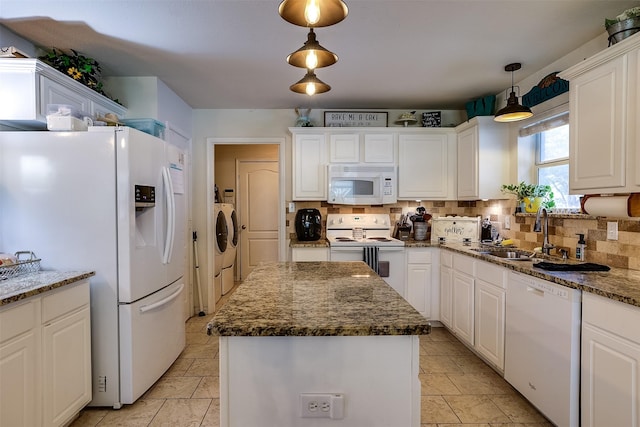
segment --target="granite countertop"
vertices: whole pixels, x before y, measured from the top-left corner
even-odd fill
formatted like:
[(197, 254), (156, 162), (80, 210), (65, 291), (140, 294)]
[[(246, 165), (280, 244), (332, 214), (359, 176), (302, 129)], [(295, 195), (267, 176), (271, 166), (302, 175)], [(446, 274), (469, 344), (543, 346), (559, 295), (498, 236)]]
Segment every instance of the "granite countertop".
[(31, 273), (0, 281), (0, 306), (8, 304), (36, 295), (94, 276), (96, 272), (90, 271), (40, 271)]
[[(530, 261), (513, 261), (482, 254), (471, 249), (478, 248), (477, 244), (466, 246), (462, 244), (446, 243), (438, 247), (471, 256), (478, 259), (500, 265), (516, 271), (565, 286), (596, 294), (628, 304), (640, 307), (640, 271), (627, 269), (613, 268), (607, 272), (581, 272), (573, 271), (569, 272), (549, 271), (534, 267), (536, 263), (545, 259), (534, 259)], [(562, 262), (561, 258), (551, 258), (557, 262)]]
[(228, 301), (212, 319), (207, 329), (210, 334), (224, 336), (350, 336), (373, 335), (421, 335), (429, 333), (430, 326), (427, 320), (421, 315), (364, 263), (359, 262), (281, 262), (260, 264), (237, 289)]
[(316, 241), (299, 241), (297, 238), (293, 237), (290, 240), (289, 246), (292, 248), (302, 248), (325, 247), (329, 248), (329, 243), (327, 239), (323, 237)]

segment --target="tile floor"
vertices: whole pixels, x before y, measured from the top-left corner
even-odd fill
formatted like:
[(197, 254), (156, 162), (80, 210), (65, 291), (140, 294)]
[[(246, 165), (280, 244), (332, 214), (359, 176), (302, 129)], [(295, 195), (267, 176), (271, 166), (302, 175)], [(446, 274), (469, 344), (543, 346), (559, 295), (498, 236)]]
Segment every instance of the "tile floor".
[[(422, 386), (421, 409), (421, 427), (451, 427), (455, 426), (476, 427), (552, 427), (549, 422), (496, 373), (462, 344), (444, 328), (433, 328), (431, 335), (420, 337), (420, 378)], [(218, 337), (208, 337), (205, 332), (206, 324), (211, 316), (190, 318), (186, 325), (187, 345), (184, 351), (164, 376), (133, 405), (125, 405), (120, 411), (104, 408), (86, 408), (71, 425), (72, 427), (105, 426), (171, 426), (208, 427), (219, 426)]]

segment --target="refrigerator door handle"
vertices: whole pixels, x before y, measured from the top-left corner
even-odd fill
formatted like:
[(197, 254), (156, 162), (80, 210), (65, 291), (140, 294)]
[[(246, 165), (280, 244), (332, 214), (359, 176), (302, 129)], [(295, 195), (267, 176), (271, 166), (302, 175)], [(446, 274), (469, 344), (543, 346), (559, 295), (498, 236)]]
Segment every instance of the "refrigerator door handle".
[(179, 289), (172, 294), (166, 297), (161, 300), (151, 304), (142, 306), (139, 309), (140, 313), (144, 313), (148, 311), (152, 310), (167, 304), (176, 298), (180, 295), (184, 287), (184, 283), (181, 283)]
[(175, 230), (175, 203), (172, 182), (169, 169), (163, 166), (162, 173), (164, 183), (165, 195), (167, 207), (166, 236), (162, 260), (163, 264), (167, 264), (170, 262), (172, 253)]

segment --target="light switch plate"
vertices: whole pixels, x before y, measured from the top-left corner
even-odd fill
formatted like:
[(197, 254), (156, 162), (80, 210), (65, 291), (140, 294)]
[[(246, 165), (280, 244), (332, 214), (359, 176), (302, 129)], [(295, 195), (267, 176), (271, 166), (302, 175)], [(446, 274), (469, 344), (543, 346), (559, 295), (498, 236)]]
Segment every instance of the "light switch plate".
[(295, 203), (293, 202), (289, 202), (288, 207), (288, 209), (289, 213), (293, 213), (295, 210)]
[(609, 221), (611, 222), (607, 222), (607, 240), (618, 240), (618, 222), (616, 221)]

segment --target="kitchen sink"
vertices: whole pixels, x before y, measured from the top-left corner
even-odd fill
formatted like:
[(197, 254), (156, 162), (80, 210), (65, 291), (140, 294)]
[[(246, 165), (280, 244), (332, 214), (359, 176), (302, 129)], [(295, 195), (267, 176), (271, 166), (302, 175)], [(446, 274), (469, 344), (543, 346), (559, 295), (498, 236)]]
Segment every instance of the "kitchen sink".
[(507, 260), (518, 261), (529, 261), (533, 259), (532, 254), (526, 251), (520, 250), (509, 249), (481, 248), (476, 249), (472, 249), (480, 254), (493, 256)]

